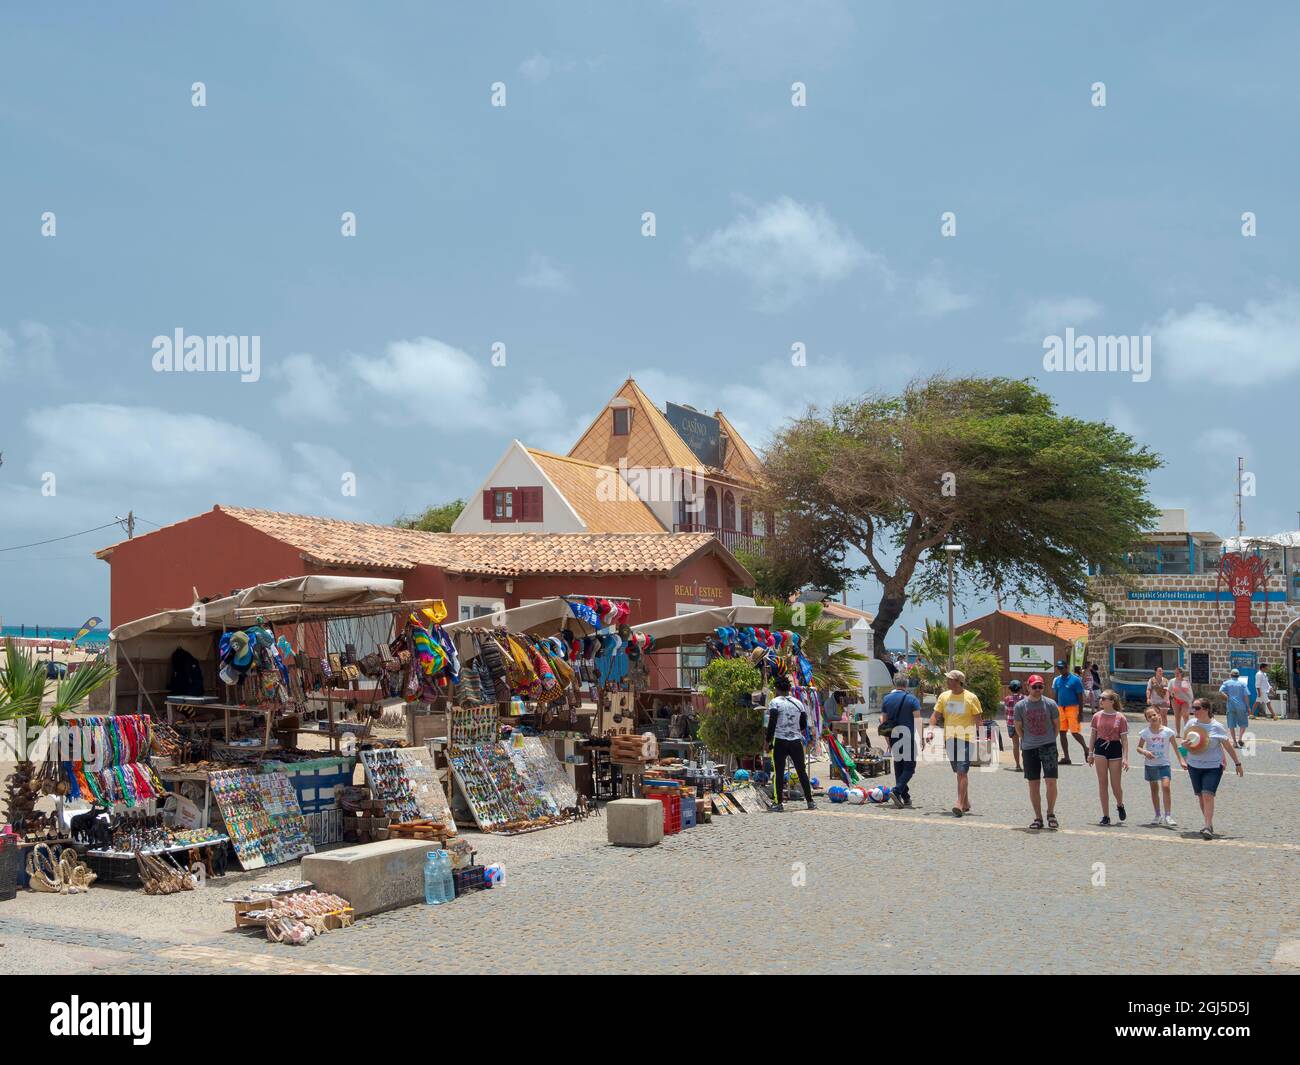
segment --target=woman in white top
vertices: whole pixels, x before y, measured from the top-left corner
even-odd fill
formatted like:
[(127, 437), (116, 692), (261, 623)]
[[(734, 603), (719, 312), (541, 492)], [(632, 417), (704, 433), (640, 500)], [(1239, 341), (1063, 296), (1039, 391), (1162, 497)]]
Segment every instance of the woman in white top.
[(1147, 685), (1147, 705), (1155, 708), (1160, 716), (1162, 727), (1166, 726), (1169, 707), (1169, 691), (1168, 682), (1164, 675), (1163, 667), (1157, 666)]
[[(1177, 666), (1174, 680), (1170, 683), (1168, 691), (1170, 704), (1175, 716), (1175, 733), (1180, 737), (1191, 713), (1191, 708), (1194, 696), (1191, 682), (1186, 676), (1183, 667)], [(1165, 727), (1163, 722), (1161, 727)]]

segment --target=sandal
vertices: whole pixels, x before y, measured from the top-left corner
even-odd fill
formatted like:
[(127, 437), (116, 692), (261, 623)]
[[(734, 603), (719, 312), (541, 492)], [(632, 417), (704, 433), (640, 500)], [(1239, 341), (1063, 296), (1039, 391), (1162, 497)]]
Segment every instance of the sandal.
[(953, 806), (952, 811), (953, 815), (958, 818), (962, 817), (963, 813), (961, 806)]
[(1054, 830), (1059, 828), (1059, 823), (1055, 815), (1049, 814), (1047, 818), (1047, 823), (1049, 828)]
[(1042, 819), (1036, 818), (1031, 823), (1029, 827), (1032, 830), (1041, 830), (1044, 826)]

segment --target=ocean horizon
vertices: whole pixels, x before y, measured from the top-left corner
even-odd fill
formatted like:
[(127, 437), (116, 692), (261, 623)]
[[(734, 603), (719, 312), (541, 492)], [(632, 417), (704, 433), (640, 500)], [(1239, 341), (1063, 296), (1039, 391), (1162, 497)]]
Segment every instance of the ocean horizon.
[[(71, 640), (79, 630), (80, 626), (12, 625), (7, 624), (0, 627), (0, 639), (6, 636), (12, 636), (16, 638), (32, 639)], [(78, 646), (84, 646), (88, 644), (107, 644), (109, 629), (101, 627), (92, 630), (78, 642)]]

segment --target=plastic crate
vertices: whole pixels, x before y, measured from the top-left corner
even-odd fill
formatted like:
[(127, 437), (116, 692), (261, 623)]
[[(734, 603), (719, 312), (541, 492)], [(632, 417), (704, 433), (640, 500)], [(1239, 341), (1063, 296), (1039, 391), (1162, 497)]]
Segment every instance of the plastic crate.
[(681, 796), (675, 792), (659, 791), (661, 792), (647, 792), (644, 797), (656, 799), (664, 805), (664, 835), (678, 834), (682, 828), (682, 805)]
[(698, 824), (696, 798), (693, 796), (684, 796), (681, 800), (681, 825), (682, 829), (693, 828)]
[(491, 888), (491, 883), (485, 878), (485, 867), (478, 865), (472, 865), (463, 869), (454, 871), (453, 876), (455, 895), (458, 899), (463, 895)]
[(134, 857), (110, 857), (102, 855), (85, 854), (82, 859), (89, 869), (96, 874), (98, 883), (108, 884), (140, 885), (140, 880), (138, 865)]

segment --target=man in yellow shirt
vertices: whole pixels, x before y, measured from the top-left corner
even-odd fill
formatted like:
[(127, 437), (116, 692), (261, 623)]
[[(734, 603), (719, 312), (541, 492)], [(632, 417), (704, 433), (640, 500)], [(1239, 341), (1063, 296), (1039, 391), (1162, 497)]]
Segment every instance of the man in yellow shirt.
[(947, 752), (957, 783), (957, 803), (951, 810), (957, 818), (971, 811), (968, 790), (969, 770), (983, 712), (978, 696), (965, 688), (965, 677), (962, 671), (954, 669), (945, 674), (948, 690), (939, 695), (924, 738), (927, 744), (932, 740), (934, 728), (942, 717)]

